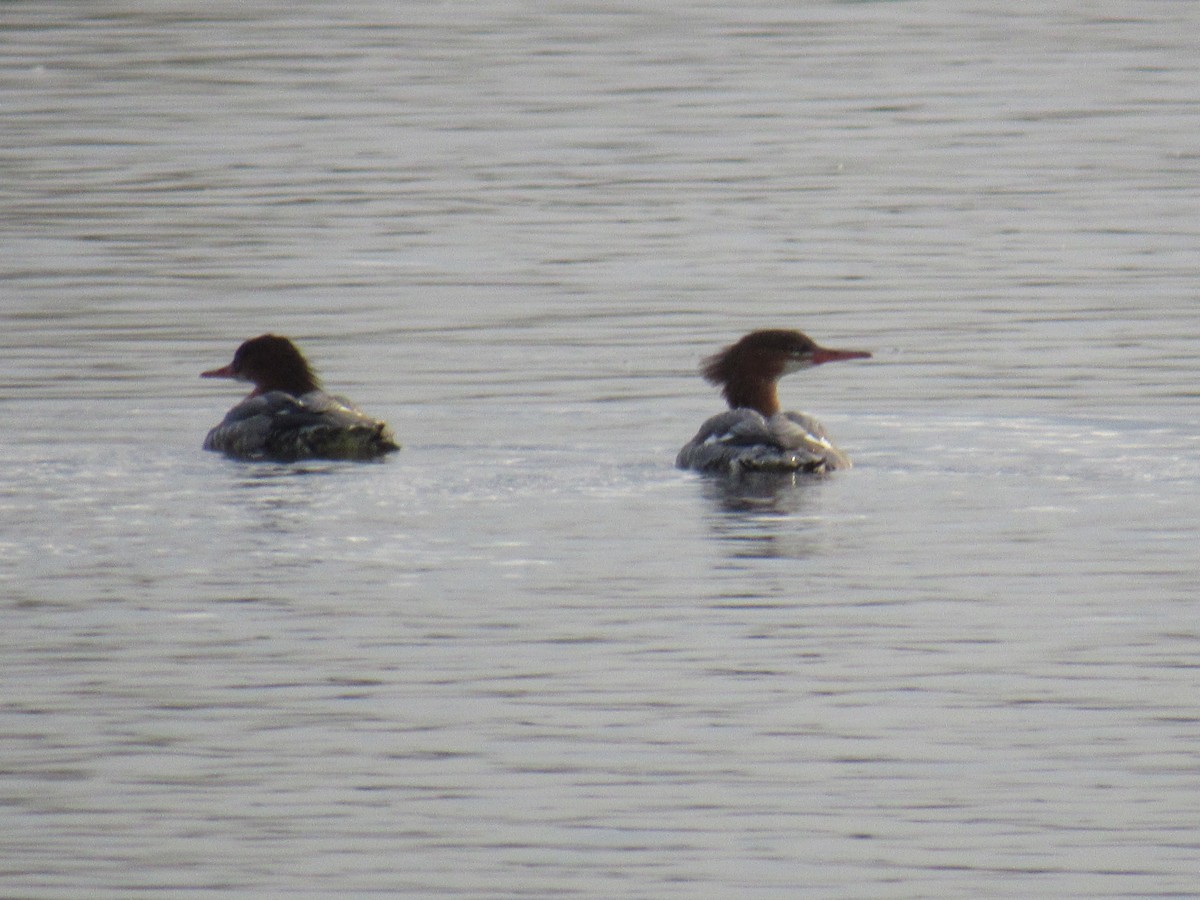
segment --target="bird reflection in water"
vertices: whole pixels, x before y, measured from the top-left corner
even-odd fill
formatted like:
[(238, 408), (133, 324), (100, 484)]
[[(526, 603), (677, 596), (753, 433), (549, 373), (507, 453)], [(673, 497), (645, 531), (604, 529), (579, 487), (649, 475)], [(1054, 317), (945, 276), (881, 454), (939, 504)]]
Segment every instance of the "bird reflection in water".
[(817, 518), (804, 514), (811, 504), (814, 490), (820, 490), (821, 481), (803, 473), (744, 473), (741, 477), (705, 479), (703, 483), (704, 495), (713, 504), (714, 512), (709, 521), (717, 538), (728, 545), (734, 559), (807, 558), (821, 553), (825, 538)]

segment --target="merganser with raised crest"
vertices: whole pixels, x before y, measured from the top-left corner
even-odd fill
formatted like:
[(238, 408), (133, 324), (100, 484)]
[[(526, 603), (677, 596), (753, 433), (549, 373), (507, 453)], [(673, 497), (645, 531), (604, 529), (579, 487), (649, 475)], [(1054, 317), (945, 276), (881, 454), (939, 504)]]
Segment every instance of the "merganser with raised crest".
[(753, 332), (703, 362), (701, 372), (707, 381), (720, 386), (730, 409), (707, 420), (693, 439), (680, 450), (675, 464), (680, 468), (735, 474), (759, 471), (819, 473), (851, 467), (850, 459), (831, 442), (821, 424), (805, 413), (781, 412), (776, 384), (783, 375), (832, 361), (871, 358), (867, 351), (822, 348), (802, 332), (786, 330), (764, 330)]
[(241, 343), (229, 365), (201, 373), (204, 378), (230, 378), (253, 383), (254, 391), (229, 411), (222, 422), (209, 431), (203, 447), (240, 460), (291, 462), (305, 459), (372, 460), (400, 449), (386, 424), (369, 416), (348, 401), (325, 393), (306, 359), (289, 339), (269, 333)]

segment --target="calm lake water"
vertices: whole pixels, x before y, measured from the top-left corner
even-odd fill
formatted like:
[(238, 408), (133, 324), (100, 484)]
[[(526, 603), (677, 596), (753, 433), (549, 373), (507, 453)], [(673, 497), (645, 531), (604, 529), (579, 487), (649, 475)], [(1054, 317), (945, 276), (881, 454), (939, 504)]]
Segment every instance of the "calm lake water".
[[(5, 897), (275, 896), (552, 897), (1109, 897), (1193, 895), (1200, 880), (1200, 428), (1197, 421), (1200, 257), (1200, 4), (1176, 2), (525, 3), (40, 2), (0, 3), (0, 888)], [(875, 359), (804, 372), (782, 382), (784, 404), (817, 414), (858, 465), (829, 479), (727, 485), (673, 469), (674, 452), (722, 403), (695, 372), (700, 357), (758, 327), (801, 328), (825, 344), (873, 349)], [(200, 451), (203, 435), (240, 396), (236, 386), (196, 378), (265, 330), (296, 338), (331, 386), (392, 423), (405, 450), (382, 464), (243, 465)]]

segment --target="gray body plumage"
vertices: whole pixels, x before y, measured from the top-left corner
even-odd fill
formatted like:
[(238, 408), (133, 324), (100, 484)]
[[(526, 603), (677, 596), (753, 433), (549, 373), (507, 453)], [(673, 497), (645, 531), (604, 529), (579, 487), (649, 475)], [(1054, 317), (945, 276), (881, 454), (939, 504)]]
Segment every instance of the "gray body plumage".
[(759, 471), (818, 473), (852, 467), (849, 458), (832, 444), (821, 424), (809, 415), (795, 412), (783, 412), (767, 417), (753, 409), (742, 407), (721, 413), (707, 420), (693, 439), (680, 450), (675, 463), (680, 468), (734, 474)]
[(296, 397), (282, 391), (272, 391), (249, 397), (230, 410), (221, 423), (209, 431), (203, 449), (219, 452), (236, 459), (289, 462), (305, 459), (358, 460), (374, 459), (399, 449), (385, 423), (372, 418), (344, 399), (315, 390)]

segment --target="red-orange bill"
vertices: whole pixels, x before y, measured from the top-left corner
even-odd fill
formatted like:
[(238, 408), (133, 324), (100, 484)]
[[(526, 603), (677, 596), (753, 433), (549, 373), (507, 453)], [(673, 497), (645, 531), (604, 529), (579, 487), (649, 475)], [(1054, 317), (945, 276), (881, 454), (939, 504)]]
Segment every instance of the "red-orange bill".
[(872, 354), (867, 351), (831, 349), (818, 347), (813, 353), (812, 360), (812, 365), (818, 365), (829, 362), (855, 359), (870, 358)]

